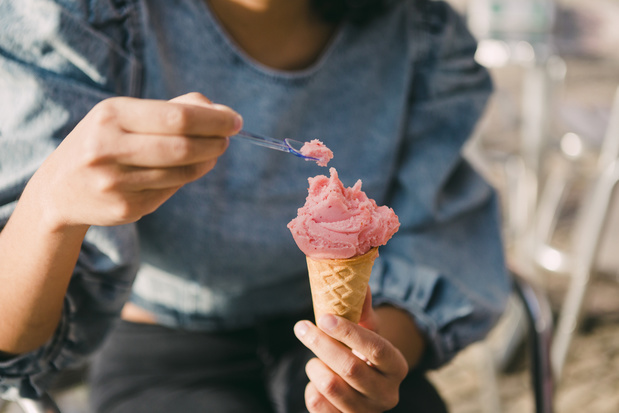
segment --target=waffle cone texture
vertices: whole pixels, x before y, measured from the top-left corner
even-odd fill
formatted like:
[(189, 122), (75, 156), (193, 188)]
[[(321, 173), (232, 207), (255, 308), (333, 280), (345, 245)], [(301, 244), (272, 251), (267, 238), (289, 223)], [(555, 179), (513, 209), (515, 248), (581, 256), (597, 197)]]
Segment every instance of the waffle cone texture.
[(345, 318), (355, 323), (359, 322), (369, 280), (374, 262), (378, 254), (378, 248), (372, 248), (369, 252), (363, 255), (347, 259), (322, 259), (316, 260), (306, 256), (314, 310), (316, 321), (324, 314), (334, 314)]

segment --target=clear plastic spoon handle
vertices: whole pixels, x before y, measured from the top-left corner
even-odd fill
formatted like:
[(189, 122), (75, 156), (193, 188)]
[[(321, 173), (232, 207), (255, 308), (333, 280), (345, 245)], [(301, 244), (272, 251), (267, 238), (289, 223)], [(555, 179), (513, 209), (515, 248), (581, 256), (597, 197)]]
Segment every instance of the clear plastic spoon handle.
[(236, 135), (230, 136), (233, 138), (239, 138), (257, 145), (272, 149), (290, 153), (309, 161), (317, 161), (317, 158), (306, 156), (301, 153), (300, 149), (305, 143), (298, 141), (289, 139), (281, 140), (269, 137), (262, 136), (254, 133), (241, 130)]

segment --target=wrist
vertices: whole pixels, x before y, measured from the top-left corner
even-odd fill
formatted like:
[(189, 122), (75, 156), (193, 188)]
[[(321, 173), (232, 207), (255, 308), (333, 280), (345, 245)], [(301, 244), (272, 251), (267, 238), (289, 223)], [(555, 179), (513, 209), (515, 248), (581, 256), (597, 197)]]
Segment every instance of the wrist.
[(40, 231), (45, 233), (52, 234), (83, 237), (90, 226), (86, 224), (73, 223), (63, 215), (63, 209), (55, 200), (58, 196), (54, 195), (57, 185), (42, 180), (38, 174), (35, 174), (26, 186), (19, 200), (14, 214), (23, 214), (27, 216), (30, 222), (36, 223)]

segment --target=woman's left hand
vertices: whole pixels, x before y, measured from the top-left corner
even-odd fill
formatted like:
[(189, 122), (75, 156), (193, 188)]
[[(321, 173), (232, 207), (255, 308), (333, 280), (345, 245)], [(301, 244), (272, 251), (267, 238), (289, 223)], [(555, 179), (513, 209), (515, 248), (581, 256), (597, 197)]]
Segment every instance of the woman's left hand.
[(301, 342), (311, 350), (317, 357), (310, 360), (306, 366), (306, 372), (310, 380), (305, 391), (306, 405), (310, 413), (352, 412), (356, 413), (383, 412), (397, 406), (399, 399), (399, 387), (409, 370), (407, 361), (400, 351), (386, 339), (368, 328), (375, 329), (377, 319), (371, 306), (366, 303), (361, 325), (355, 324), (343, 318), (332, 315), (324, 315), (318, 321), (318, 328), (312, 323), (306, 320), (298, 322), (295, 326), (295, 333)]

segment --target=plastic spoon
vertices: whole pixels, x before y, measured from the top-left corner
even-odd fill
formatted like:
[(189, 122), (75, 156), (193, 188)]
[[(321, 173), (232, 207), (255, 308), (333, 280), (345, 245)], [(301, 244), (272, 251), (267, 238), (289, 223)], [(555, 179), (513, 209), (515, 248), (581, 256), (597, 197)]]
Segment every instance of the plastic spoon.
[(281, 151), (290, 153), (305, 160), (317, 162), (320, 159), (304, 155), (300, 151), (304, 144), (304, 142), (302, 142), (290, 139), (279, 140), (274, 138), (263, 136), (242, 130), (235, 135), (231, 136), (231, 138), (238, 138), (260, 146)]

